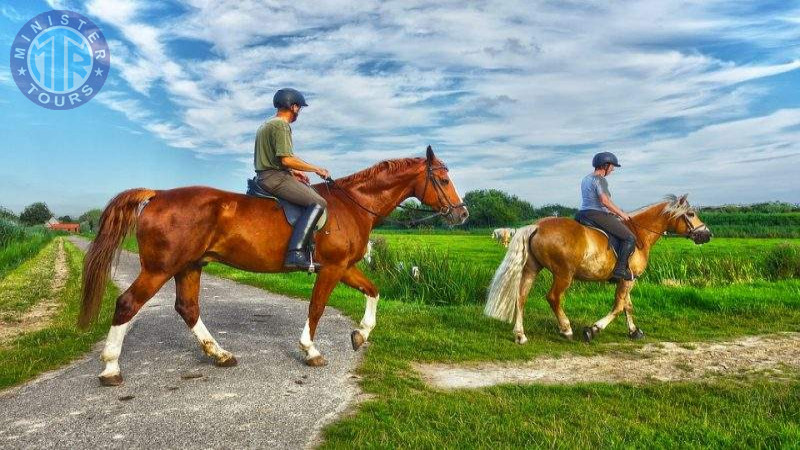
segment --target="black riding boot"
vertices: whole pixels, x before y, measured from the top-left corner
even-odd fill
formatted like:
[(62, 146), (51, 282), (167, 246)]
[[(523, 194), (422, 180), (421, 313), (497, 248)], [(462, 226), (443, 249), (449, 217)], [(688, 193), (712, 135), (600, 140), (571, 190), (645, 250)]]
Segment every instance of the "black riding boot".
[(629, 241), (622, 240), (619, 244), (617, 251), (618, 255), (616, 265), (612, 274), (612, 280), (633, 280), (634, 278), (629, 268), (629, 259), (635, 248), (635, 240)]
[(307, 270), (310, 272), (317, 272), (320, 267), (318, 263), (312, 263), (312, 258), (309, 250), (311, 238), (312, 237), (317, 223), (324, 211), (323, 207), (317, 204), (313, 204), (306, 207), (301, 216), (295, 224), (290, 240), (284, 264), (284, 267), (291, 270)]

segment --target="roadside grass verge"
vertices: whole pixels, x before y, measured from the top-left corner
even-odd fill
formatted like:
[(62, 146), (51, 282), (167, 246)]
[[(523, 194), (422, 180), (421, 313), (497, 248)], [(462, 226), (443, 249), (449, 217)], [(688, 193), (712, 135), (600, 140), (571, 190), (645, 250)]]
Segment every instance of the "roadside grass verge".
[(56, 234), (44, 230), (25, 227), (16, 224), (5, 220), (0, 220), (0, 279), (2, 279), (10, 272), (27, 260), (35, 255), (50, 242)]
[[(80, 305), (80, 283), (83, 259), (83, 253), (70, 242), (65, 241), (66, 260), (69, 272), (66, 284), (58, 295), (63, 306), (53, 318), (50, 326), (41, 330), (22, 335), (0, 348), (0, 390), (26, 381), (43, 372), (66, 364), (90, 350), (93, 344), (104, 337), (108, 329), (113, 311), (113, 304), (118, 294), (118, 290), (109, 283), (103, 298), (104, 305), (99, 320), (86, 332), (78, 330), (75, 326)], [(30, 278), (32, 283), (42, 283), (41, 287), (31, 289), (46, 296), (50, 294), (49, 290), (45, 291), (44, 287), (49, 288), (51, 279), (47, 278), (40, 279)], [(17, 277), (17, 271), (28, 272), (36, 269), (23, 264), (13, 275)], [(10, 303), (17, 303), (18, 299), (5, 297), (6, 292), (2, 291), (4, 297), (0, 304), (5, 304), (7, 299)], [(26, 277), (24, 273), (18, 276)]]
[(0, 320), (7, 321), (14, 321), (23, 313), (40, 300), (48, 297), (51, 293), (51, 281), (54, 276), (57, 244), (54, 239), (34, 256), (23, 263), (15, 270), (11, 272), (4, 278), (0, 280)]

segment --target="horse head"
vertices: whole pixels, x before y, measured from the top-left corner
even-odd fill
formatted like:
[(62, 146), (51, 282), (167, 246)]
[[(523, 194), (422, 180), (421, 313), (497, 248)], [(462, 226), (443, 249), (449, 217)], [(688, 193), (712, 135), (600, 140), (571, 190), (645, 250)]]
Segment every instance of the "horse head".
[(712, 236), (711, 231), (700, 218), (695, 210), (689, 204), (687, 199), (688, 193), (680, 197), (669, 196), (670, 203), (665, 210), (665, 213), (669, 214), (669, 221), (666, 230), (679, 235), (685, 236), (697, 244), (703, 244), (709, 242)]
[(467, 219), (469, 214), (466, 206), (457, 192), (455, 185), (449, 177), (448, 168), (442, 161), (435, 156), (431, 146), (427, 146), (425, 168), (417, 178), (413, 187), (413, 196), (442, 215), (450, 225), (462, 225)]

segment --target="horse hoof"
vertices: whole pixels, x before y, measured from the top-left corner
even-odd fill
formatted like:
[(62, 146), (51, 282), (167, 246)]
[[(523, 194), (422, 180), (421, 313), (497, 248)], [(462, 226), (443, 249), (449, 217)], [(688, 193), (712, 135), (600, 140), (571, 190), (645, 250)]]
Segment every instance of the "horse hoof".
[(641, 329), (637, 328), (634, 331), (629, 333), (629, 337), (633, 340), (638, 340), (642, 339), (646, 336), (645, 335)]
[(520, 345), (523, 345), (527, 343), (528, 341), (527, 337), (523, 334), (517, 334), (515, 338), (515, 342)]
[(574, 337), (573, 333), (568, 333), (570, 334), (564, 333), (560, 333), (561, 337), (569, 341), (573, 341), (574, 340), (573, 337)]
[(365, 340), (363, 336), (358, 330), (354, 330), (351, 334), (351, 340), (352, 346), (354, 351), (357, 351), (365, 342)]
[(312, 358), (307, 359), (306, 362), (307, 365), (313, 367), (321, 367), (326, 365), (327, 361), (320, 355), (319, 355)]
[(231, 356), (225, 359), (216, 361), (215, 364), (218, 367), (232, 367), (237, 366), (238, 362), (235, 356), (231, 355)]
[(583, 337), (585, 342), (591, 342), (594, 337), (599, 333), (599, 329), (597, 329), (593, 326), (591, 327), (585, 327), (583, 330)]
[(123, 383), (123, 379), (121, 374), (117, 374), (109, 376), (98, 376), (101, 385), (109, 387), (118, 386)]

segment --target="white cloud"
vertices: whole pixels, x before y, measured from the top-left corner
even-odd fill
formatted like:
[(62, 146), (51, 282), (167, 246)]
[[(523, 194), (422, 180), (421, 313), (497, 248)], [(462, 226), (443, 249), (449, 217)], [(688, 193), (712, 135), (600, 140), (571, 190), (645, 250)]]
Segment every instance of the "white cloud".
[[(660, 190), (674, 184), (675, 175), (695, 174), (682, 159), (720, 168), (733, 143), (719, 144), (725, 135), (740, 136), (735, 148), (788, 160), (793, 133), (776, 129), (773, 135), (735, 133), (736, 127), (747, 127), (752, 103), (771, 92), (748, 82), (800, 68), (800, 53), (785, 45), (798, 37), (795, 12), (758, 13), (758, 20), (741, 14), (728, 2), (664, 2), (650, 1), (582, 3), (501, 1), (464, 4), (460, 2), (297, 1), (289, 5), (250, 1), (187, 1), (184, 15), (151, 21), (157, 4), (141, 0), (94, 0), (87, 5), (87, 12), (118, 29), (123, 40), (110, 42), (117, 69), (135, 93), (114, 92), (100, 100), (171, 145), (205, 154), (249, 154), (256, 125), (272, 112), (271, 97), (276, 88), (292, 86), (307, 92), (310, 105), (295, 125), (295, 142), (303, 154), (342, 175), (389, 156), (421, 155), (426, 144), (434, 143), (465, 185), (460, 190), (498, 185), (537, 202), (570, 201), (575, 178), (585, 171), (584, 162), (598, 148), (618, 149), (649, 175), (640, 179)], [(764, 49), (761, 61), (741, 65), (703, 50), (708, 42), (733, 46), (747, 45)], [(197, 40), (211, 45), (214, 53), (202, 61), (181, 59), (170, 53), (168, 44), (175, 39)], [(627, 201), (641, 203), (651, 192), (638, 189)], [(775, 126), (787, 113), (764, 116), (764, 125)], [(165, 111), (156, 95), (162, 91), (174, 109)], [(765, 170), (781, 168), (765, 160), (752, 166)], [(673, 120), (683, 126), (675, 131), (657, 124)], [(708, 154), (720, 159), (707, 160), (698, 156)], [(236, 156), (249, 166), (250, 158)]]
[(0, 9), (0, 14), (5, 17), (9, 20), (13, 22), (19, 22), (25, 18), (15, 10), (12, 6), (8, 5), (3, 5)]

